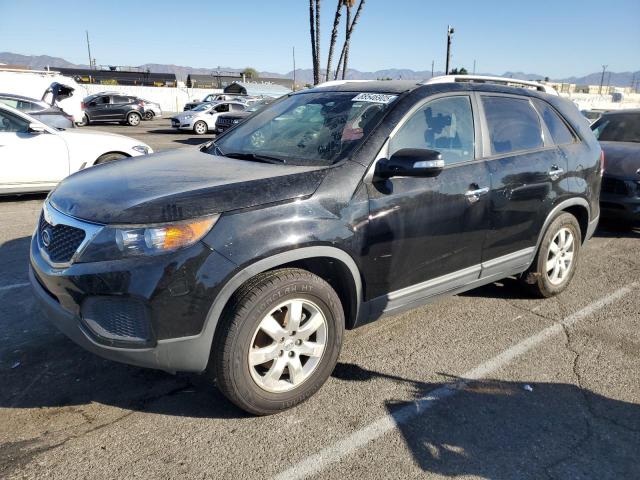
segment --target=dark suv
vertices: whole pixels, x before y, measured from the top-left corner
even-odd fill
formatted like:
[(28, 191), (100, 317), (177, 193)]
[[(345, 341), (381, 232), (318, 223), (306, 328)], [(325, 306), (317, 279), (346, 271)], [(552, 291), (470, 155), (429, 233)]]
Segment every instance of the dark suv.
[(79, 125), (88, 125), (89, 123), (106, 122), (118, 122), (132, 126), (138, 126), (144, 116), (144, 102), (136, 97), (110, 92), (106, 92), (87, 96), (82, 103), (82, 108), (84, 112), (83, 122)]
[(331, 374), (340, 352), (344, 329), (507, 277), (516, 275), (536, 294), (547, 297), (563, 292), (573, 277), (582, 245), (592, 235), (599, 217), (598, 195), (601, 179), (601, 150), (585, 119), (570, 101), (537, 90), (484, 83), (450, 81), (434, 84), (385, 81), (332, 83), (284, 97), (199, 149), (166, 152), (87, 169), (65, 179), (48, 197), (31, 244), (31, 283), (49, 318), (74, 341), (105, 358), (168, 371), (206, 372), (233, 403), (254, 414), (268, 414), (293, 406), (314, 394)]

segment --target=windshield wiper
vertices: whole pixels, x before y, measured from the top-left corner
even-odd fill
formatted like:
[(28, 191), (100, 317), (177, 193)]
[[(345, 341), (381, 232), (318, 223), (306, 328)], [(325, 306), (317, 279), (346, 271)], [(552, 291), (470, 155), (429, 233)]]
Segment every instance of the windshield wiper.
[(276, 157), (258, 154), (251, 153), (237, 152), (231, 152), (227, 153), (224, 153), (224, 156), (231, 158), (243, 160), (247, 160), (273, 164), (278, 163), (285, 164), (286, 160)]

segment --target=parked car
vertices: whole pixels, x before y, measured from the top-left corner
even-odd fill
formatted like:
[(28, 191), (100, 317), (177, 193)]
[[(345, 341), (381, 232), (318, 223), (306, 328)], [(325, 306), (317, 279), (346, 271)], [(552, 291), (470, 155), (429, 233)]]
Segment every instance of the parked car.
[(91, 123), (118, 122), (132, 126), (138, 126), (144, 115), (144, 105), (143, 101), (135, 97), (118, 93), (104, 92), (91, 95), (85, 98), (82, 103), (84, 114), (83, 121), (79, 124), (86, 125)]
[(146, 120), (151, 120), (154, 118), (162, 118), (162, 111), (161, 107), (159, 103), (144, 99), (138, 99), (143, 102), (144, 118)]
[(64, 130), (49, 127), (35, 118), (0, 102), (0, 162), (2, 166), (0, 173), (0, 194), (8, 194), (46, 191), (51, 189), (61, 180), (70, 174), (96, 164), (105, 163), (124, 158), (144, 155), (153, 151), (149, 146), (137, 140), (123, 136), (105, 133), (82, 131), (78, 129)]
[(11, 107), (28, 114), (35, 119), (53, 128), (64, 129), (74, 128), (75, 124), (72, 116), (67, 114), (60, 108), (54, 105), (50, 105), (44, 101), (22, 96), (8, 93), (0, 93), (0, 102)]
[(259, 101), (249, 103), (245, 110), (241, 111), (232, 112), (218, 116), (215, 125), (215, 133), (222, 133), (228, 129), (240, 123), (244, 119), (275, 101), (272, 97), (267, 99), (263, 99)]
[(592, 235), (599, 217), (598, 195), (602, 173), (600, 145), (575, 106), (563, 98), (533, 89), (483, 83), (383, 81), (356, 82), (342, 81), (295, 93), (257, 113), (203, 148), (167, 151), (143, 159), (86, 170), (63, 181), (46, 201), (38, 228), (32, 239), (30, 276), (36, 296), (54, 324), (82, 347), (112, 360), (170, 371), (205, 372), (231, 401), (253, 414), (270, 414), (293, 406), (312, 396), (332, 373), (342, 345), (344, 329), (514, 275), (539, 296), (550, 297), (565, 290), (574, 275), (583, 243)]
[(603, 217), (615, 219), (621, 227), (632, 228), (640, 219), (640, 109), (609, 111), (598, 120), (591, 127), (603, 150), (606, 162), (602, 184), (600, 204)]
[(246, 97), (238, 95), (232, 94), (209, 94), (202, 100), (196, 100), (186, 103), (184, 107), (184, 111), (192, 110), (201, 105), (210, 103), (214, 102), (225, 101), (237, 101), (242, 102)]
[(238, 112), (242, 111), (247, 107), (244, 103), (233, 101), (221, 101), (217, 102), (199, 105), (192, 110), (180, 113), (171, 118), (171, 127), (181, 130), (189, 130), (199, 135), (205, 134), (209, 131), (214, 131), (218, 117), (222, 114), (230, 112)]

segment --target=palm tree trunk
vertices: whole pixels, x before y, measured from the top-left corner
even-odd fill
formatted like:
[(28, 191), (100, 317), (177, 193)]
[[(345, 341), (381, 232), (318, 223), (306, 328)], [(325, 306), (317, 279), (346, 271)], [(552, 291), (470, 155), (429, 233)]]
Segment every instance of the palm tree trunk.
[(316, 38), (315, 25), (314, 0), (309, 0), (309, 9), (310, 31), (311, 43), (312, 57), (314, 84), (318, 84), (319, 80), (318, 72), (316, 67), (318, 63), (317, 56)]
[(316, 23), (315, 28), (315, 32), (316, 36), (315, 40), (316, 56), (314, 69), (317, 70), (317, 77), (316, 83), (320, 83), (320, 78), (321, 74), (320, 69), (320, 60), (321, 56), (320, 43), (320, 4), (321, 0), (316, 0), (315, 11), (315, 21)]
[(328, 55), (327, 66), (326, 72), (325, 81), (329, 81), (331, 73), (332, 63), (334, 50), (337, 39), (338, 31), (343, 5), (344, 0), (338, 0), (337, 5), (331, 37)]
[(338, 67), (336, 71), (335, 78), (337, 80), (339, 75), (340, 65), (342, 64), (343, 71), (342, 74), (342, 78), (345, 78), (348, 65), (348, 53), (350, 42), (351, 36), (356, 25), (359, 19), (360, 14), (364, 4), (366, 0), (360, 0), (359, 4), (352, 22), (349, 23), (350, 14), (349, 9), (349, 5), (347, 5), (347, 29), (343, 46), (340, 58), (338, 62)]

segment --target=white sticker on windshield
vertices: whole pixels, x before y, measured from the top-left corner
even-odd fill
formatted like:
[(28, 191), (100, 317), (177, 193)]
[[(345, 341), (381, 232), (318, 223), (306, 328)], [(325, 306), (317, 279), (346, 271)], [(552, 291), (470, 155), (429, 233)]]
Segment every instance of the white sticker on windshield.
[(384, 104), (388, 104), (398, 97), (395, 95), (384, 94), (368, 93), (361, 93), (352, 99), (353, 103), (358, 101)]

